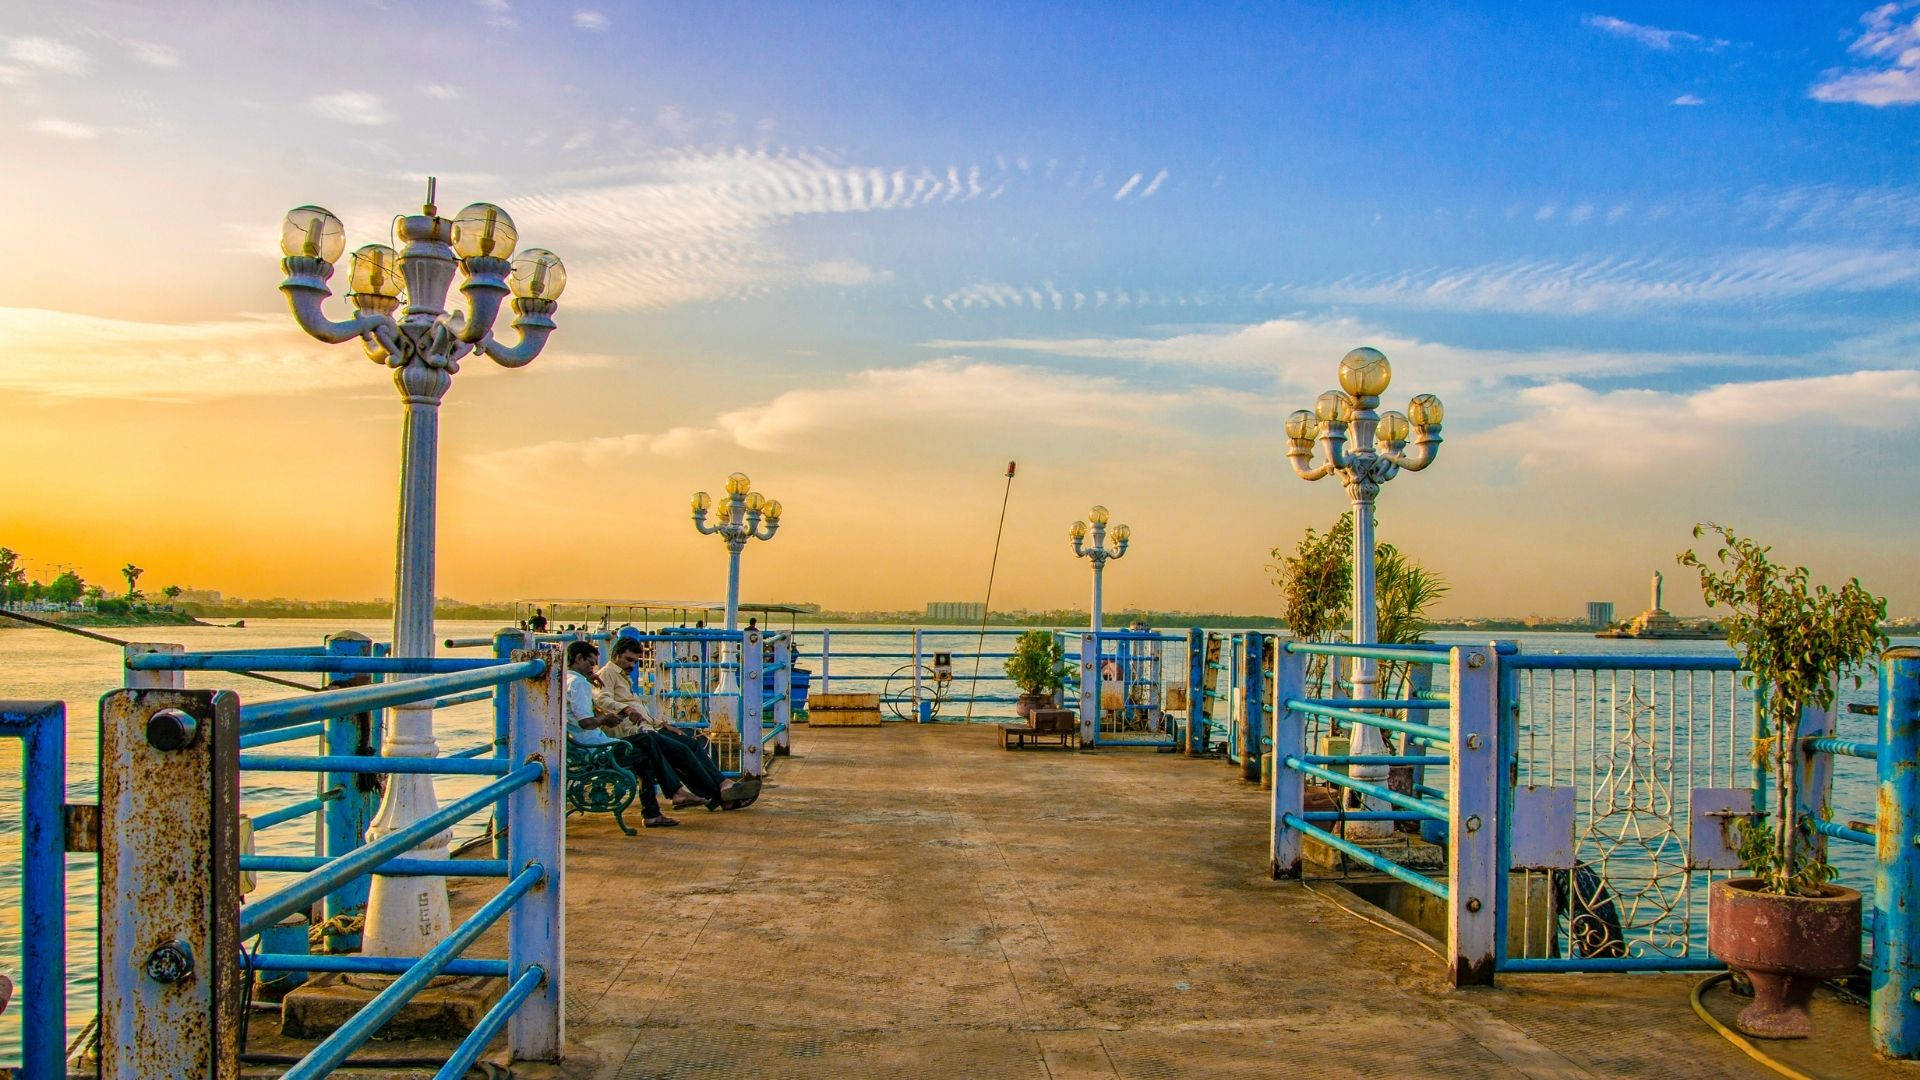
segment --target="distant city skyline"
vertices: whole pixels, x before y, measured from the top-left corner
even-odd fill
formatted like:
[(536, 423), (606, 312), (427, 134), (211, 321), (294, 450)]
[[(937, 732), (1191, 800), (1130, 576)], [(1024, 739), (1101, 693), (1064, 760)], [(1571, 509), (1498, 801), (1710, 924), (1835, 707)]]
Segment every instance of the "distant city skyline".
[(1595, 598), (1635, 613), (1647, 573), (1664, 569), (1675, 615), (1704, 615), (1693, 579), (1672, 564), (1698, 520), (1724, 521), (1829, 583), (1857, 575), (1897, 613), (1919, 611), (1920, 460), (1906, 450), (1920, 425), (1920, 186), (1911, 173), (1920, 101), (1920, 3), (1437, 4), (1213, 6), (539, 4), (516, 0), (294, 6), (0, 0), (0, 194), (10, 258), (0, 261), (0, 453), (10, 462), (0, 544), (69, 559), (103, 584), (132, 556), (154, 581), (252, 596), (391, 596), (400, 405), (383, 369), (309, 340), (286, 317), (276, 241), (285, 209), (318, 202), (344, 217), (349, 246), (380, 240), (437, 175), (442, 210), (485, 199), (508, 209), (525, 244), (558, 251), (571, 275), (547, 352), (522, 371), (467, 364), (442, 416), (439, 592), (450, 595), (720, 595), (725, 559), (689, 522), (687, 496), (739, 468), (786, 504), (780, 538), (746, 554), (743, 593), (895, 611), (984, 593), (1008, 458), (1019, 460), (994, 587), (995, 606), (1085, 607), (1089, 574), (1070, 554), (1066, 526), (1098, 501), (1135, 529), (1131, 553), (1105, 577), (1109, 608), (1271, 611), (1267, 553), (1337, 519), (1345, 498), (1290, 475), (1281, 422), (1333, 383), (1339, 356), (1370, 343), (1394, 362), (1390, 407), (1424, 391), (1446, 399), (1445, 446), (1433, 468), (1383, 493), (1379, 532), (1454, 585), (1438, 612), (1581, 612)]

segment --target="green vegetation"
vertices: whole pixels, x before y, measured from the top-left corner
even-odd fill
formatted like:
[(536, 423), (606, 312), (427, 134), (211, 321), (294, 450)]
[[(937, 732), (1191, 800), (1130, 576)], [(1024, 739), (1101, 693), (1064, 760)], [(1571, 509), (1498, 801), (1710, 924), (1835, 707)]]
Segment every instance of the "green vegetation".
[(1725, 624), (1728, 642), (1746, 663), (1748, 684), (1764, 695), (1768, 734), (1754, 741), (1753, 761), (1770, 769), (1776, 784), (1772, 819), (1752, 818), (1742, 821), (1740, 854), (1750, 872), (1776, 894), (1817, 895), (1835, 872), (1822, 856), (1824, 847), (1809, 821), (1799, 817), (1795, 803), (1801, 715), (1806, 708), (1832, 709), (1840, 679), (1850, 677), (1858, 687), (1862, 670), (1888, 642), (1879, 629), (1887, 604), (1852, 578), (1837, 591), (1810, 584), (1810, 571), (1804, 566), (1787, 569), (1770, 561), (1770, 549), (1721, 525), (1706, 523), (1693, 528), (1696, 540), (1713, 533), (1721, 544), (1713, 557), (1718, 569), (1691, 549), (1677, 555), (1679, 564), (1699, 570), (1702, 594), (1707, 606), (1728, 608)]
[[(1326, 642), (1349, 639), (1353, 598), (1352, 574), (1353, 518), (1349, 511), (1323, 534), (1309, 527), (1291, 554), (1276, 546), (1268, 570), (1282, 595), (1283, 618), (1297, 640)], [(1389, 543), (1375, 544), (1376, 639), (1384, 643), (1418, 643), (1434, 625), (1429, 614), (1431, 607), (1446, 595), (1451, 587), (1440, 577)], [(1381, 686), (1389, 697), (1406, 676), (1403, 665), (1389, 663), (1383, 666)], [(1315, 657), (1308, 678), (1317, 682), (1324, 673), (1325, 657)]]
[(1025, 632), (1017, 639), (1011, 656), (1006, 659), (1004, 667), (1007, 676), (1027, 694), (1054, 694), (1064, 687), (1069, 670), (1058, 640), (1052, 632), (1043, 630)]

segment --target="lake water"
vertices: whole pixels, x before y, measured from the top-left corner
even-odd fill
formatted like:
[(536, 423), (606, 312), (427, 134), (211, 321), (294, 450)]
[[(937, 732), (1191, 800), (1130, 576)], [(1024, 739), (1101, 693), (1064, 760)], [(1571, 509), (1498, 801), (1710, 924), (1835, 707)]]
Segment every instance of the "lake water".
[[(121, 653), (113, 647), (47, 629), (0, 629), (0, 698), (64, 700), (68, 709), (69, 801), (96, 802), (97, 702), (101, 695), (122, 685)], [(112, 636), (179, 643), (191, 650), (315, 645), (330, 633), (352, 629), (380, 641), (389, 637), (386, 621), (250, 620), (245, 628), (161, 627), (103, 631)], [(20, 809), (18, 741), (0, 739), (0, 970), (17, 977), (20, 957), (18, 894)], [(93, 855), (68, 857), (70, 1028), (75, 1031), (92, 1015), (95, 980), (95, 870)], [(833, 676), (890, 675), (904, 665), (912, 642), (910, 630), (890, 627), (878, 635), (849, 635), (836, 625)], [(1726, 654), (1721, 642), (1649, 642), (1597, 639), (1583, 634), (1499, 634), (1528, 653)], [(443, 753), (479, 745), (492, 738), (492, 708), (483, 701), (438, 711), (436, 729)], [(1872, 762), (1844, 759), (1835, 771), (1834, 818), (1871, 818), (1874, 798)], [(255, 814), (312, 796), (312, 781), (292, 773), (243, 777), (243, 808)], [(948, 628), (927, 639), (925, 648), (954, 651), (957, 680), (940, 718), (963, 717), (974, 641), (970, 633)], [(261, 832), (256, 847), (261, 854), (312, 854), (312, 831), (298, 822)], [(284, 696), (292, 692), (235, 676), (188, 673), (190, 688), (235, 688), (246, 701)], [(1860, 887), (1872, 881), (1872, 853), (1865, 847), (1835, 842), (1832, 851), (1845, 883)], [(1876, 720), (1843, 710), (1837, 719), (1841, 736), (1874, 741)], [(11, 1011), (0, 1019), (0, 1062), (18, 1061), (17, 1016)], [(440, 637), (487, 637), (497, 626), (491, 622), (447, 622), (438, 627)], [(1007, 684), (983, 679), (1000, 671), (1001, 659), (993, 656), (981, 662), (980, 696), (1002, 696), (1011, 692)], [(485, 784), (483, 777), (442, 777), (438, 782), (442, 802)], [(804, 665), (818, 669), (819, 633), (802, 627), (799, 636)], [(1168, 646), (1166, 676), (1171, 682), (1183, 680), (1185, 646)], [(1448, 644), (1482, 643), (1497, 635), (1445, 632), (1433, 637)], [(1878, 697), (1872, 682), (1843, 690), (1843, 701), (1871, 702)], [(456, 843), (484, 830), (485, 817), (473, 817), (454, 829)], [(976, 708), (975, 721), (1004, 721), (1009, 707), (999, 704)], [(882, 690), (883, 680), (844, 683), (834, 689)], [(1011, 639), (989, 635), (984, 652), (1005, 652)], [(276, 876), (262, 874), (262, 887), (273, 888)], [(851, 657), (851, 652), (883, 653), (887, 656)], [(297, 744), (287, 744), (281, 752), (299, 752)], [(452, 655), (484, 655), (482, 649)]]

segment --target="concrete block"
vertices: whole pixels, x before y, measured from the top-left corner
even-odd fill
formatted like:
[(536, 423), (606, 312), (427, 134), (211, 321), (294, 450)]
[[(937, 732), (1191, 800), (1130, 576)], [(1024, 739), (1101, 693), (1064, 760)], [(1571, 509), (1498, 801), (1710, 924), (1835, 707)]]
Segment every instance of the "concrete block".
[[(504, 980), (482, 977), (448, 977), (431, 982), (374, 1036), (378, 1039), (448, 1039), (457, 1040), (469, 1033), (504, 990)], [(288, 993), (283, 1002), (281, 1034), (290, 1038), (321, 1039), (341, 1026), (383, 989), (388, 980), (378, 977), (325, 974), (312, 977), (306, 984)]]

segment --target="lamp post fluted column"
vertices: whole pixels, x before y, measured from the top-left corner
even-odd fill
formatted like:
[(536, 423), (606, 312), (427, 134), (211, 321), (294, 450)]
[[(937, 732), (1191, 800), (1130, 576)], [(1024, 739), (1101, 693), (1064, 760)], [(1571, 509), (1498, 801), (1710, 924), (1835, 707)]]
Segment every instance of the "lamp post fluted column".
[[(1333, 473), (1340, 479), (1350, 499), (1353, 516), (1353, 616), (1351, 636), (1355, 644), (1376, 644), (1377, 632), (1375, 572), (1374, 507), (1380, 488), (1402, 470), (1420, 471), (1432, 463), (1439, 449), (1443, 406), (1437, 397), (1425, 393), (1412, 399), (1407, 413), (1375, 411), (1392, 378), (1389, 360), (1375, 348), (1363, 347), (1349, 351), (1339, 363), (1340, 389), (1321, 394), (1313, 411), (1297, 410), (1287, 419), (1288, 457), (1295, 473), (1312, 482)], [(1377, 699), (1377, 661), (1362, 657), (1354, 660), (1353, 692), (1355, 699)], [(1382, 731), (1370, 725), (1355, 725), (1351, 752), (1356, 755), (1385, 755), (1388, 751)], [(1348, 822), (1344, 826), (1349, 838), (1384, 837), (1394, 831), (1392, 822)], [(1354, 778), (1384, 785), (1389, 772), (1386, 765), (1354, 765), (1348, 771)], [(1326, 459), (1317, 466), (1312, 462), (1316, 440)], [(1364, 800), (1369, 810), (1389, 809), (1378, 799)], [(1346, 447), (1349, 426), (1353, 434), (1353, 449)]]
[(1129, 526), (1122, 524), (1115, 527), (1112, 532), (1116, 545), (1112, 550), (1105, 546), (1109, 516), (1108, 510), (1102, 505), (1096, 505), (1091, 508), (1088, 519), (1092, 524), (1092, 545), (1086, 546), (1088, 521), (1075, 520), (1069, 531), (1073, 552), (1078, 557), (1089, 559), (1093, 573), (1090, 626), (1095, 634), (1101, 633), (1103, 624), (1103, 575), (1106, 562), (1123, 558), (1129, 548), (1131, 531)]
[[(779, 527), (783, 508), (779, 500), (768, 500), (760, 493), (751, 490), (751, 481), (744, 473), (730, 474), (721, 502), (716, 507), (707, 492), (697, 492), (692, 499), (693, 522), (702, 535), (719, 535), (726, 544), (729, 554), (729, 575), (725, 617), (727, 631), (737, 630), (741, 554), (750, 538), (765, 541), (772, 539)], [(710, 511), (716, 516), (710, 525), (706, 518)]]
[[(438, 420), (440, 404), (465, 356), (477, 352), (506, 367), (522, 367), (537, 357), (555, 326), (551, 318), (567, 277), (559, 259), (544, 249), (530, 249), (512, 259), (517, 235), (510, 218), (499, 207), (477, 202), (450, 219), (438, 216), (431, 181), (422, 211), (396, 221), (401, 250), (377, 243), (364, 246), (350, 254), (349, 295), (355, 317), (335, 322), (323, 312), (335, 263), (345, 247), (341, 220), (323, 208), (305, 205), (287, 213), (281, 239), (286, 279), (281, 285), (298, 326), (318, 340), (336, 344), (358, 339), (370, 360), (389, 368), (403, 401), (402, 460), (395, 566), (393, 655), (403, 658), (430, 658), (435, 652), (434, 624)], [(370, 886), (362, 949), (369, 956), (420, 956), (447, 936), (450, 924), (445, 878), (375, 876)], [(388, 774), (382, 803), (366, 834), (368, 842), (401, 830), (438, 809), (431, 775)], [(391, 709), (382, 741), (383, 756), (437, 757), (431, 703)], [(500, 307), (511, 292), (518, 339), (510, 346), (491, 335)], [(443, 830), (407, 853), (412, 858), (447, 858), (450, 835)], [(446, 311), (446, 298), (457, 272), (464, 272), (465, 311)]]

